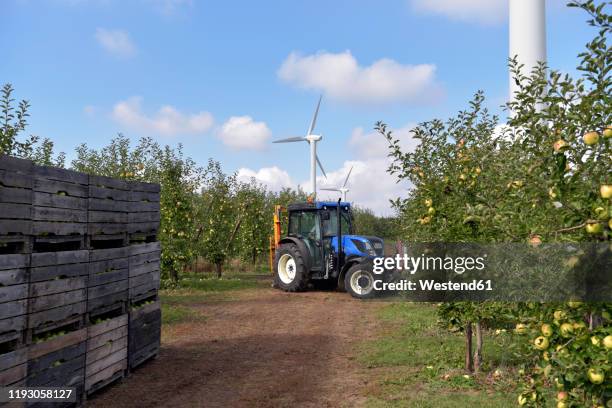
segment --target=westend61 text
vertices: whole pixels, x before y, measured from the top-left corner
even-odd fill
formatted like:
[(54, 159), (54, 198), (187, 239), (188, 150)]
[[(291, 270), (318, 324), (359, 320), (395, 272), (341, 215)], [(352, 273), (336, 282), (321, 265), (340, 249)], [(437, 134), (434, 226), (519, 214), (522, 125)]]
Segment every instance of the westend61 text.
[(417, 290), (426, 291), (493, 291), (491, 280), (474, 280), (470, 282), (454, 282), (450, 281), (446, 282), (437, 282), (433, 280), (418, 280), (418, 284), (410, 280), (401, 280), (397, 282), (384, 282), (381, 280), (374, 280), (374, 289), (378, 291), (413, 291)]

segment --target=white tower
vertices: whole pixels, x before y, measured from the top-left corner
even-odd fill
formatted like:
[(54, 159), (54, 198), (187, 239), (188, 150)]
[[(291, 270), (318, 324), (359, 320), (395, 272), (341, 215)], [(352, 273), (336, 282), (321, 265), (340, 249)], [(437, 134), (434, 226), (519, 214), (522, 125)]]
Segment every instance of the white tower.
[[(546, 42), (545, 0), (509, 0), (509, 57), (512, 58), (518, 56), (519, 63), (524, 65), (522, 73), (528, 75), (538, 62), (547, 61)], [(513, 100), (518, 87), (510, 73), (510, 100)]]

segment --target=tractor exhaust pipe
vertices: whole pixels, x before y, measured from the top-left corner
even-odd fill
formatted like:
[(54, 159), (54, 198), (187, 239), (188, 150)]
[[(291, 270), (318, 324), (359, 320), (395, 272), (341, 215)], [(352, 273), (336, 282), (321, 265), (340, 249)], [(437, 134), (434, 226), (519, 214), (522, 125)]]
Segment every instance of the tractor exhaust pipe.
[(341, 199), (338, 199), (337, 206), (337, 264), (337, 271), (339, 276), (342, 269), (343, 263), (342, 235), (341, 222)]

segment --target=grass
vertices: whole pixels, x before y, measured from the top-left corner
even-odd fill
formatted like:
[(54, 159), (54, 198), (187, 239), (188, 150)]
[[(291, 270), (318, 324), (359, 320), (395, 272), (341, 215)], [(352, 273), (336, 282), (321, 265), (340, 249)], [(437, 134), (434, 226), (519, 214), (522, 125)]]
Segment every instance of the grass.
[[(373, 370), (375, 383), (369, 391), (368, 407), (451, 407), (464, 406), (501, 407), (516, 406), (516, 392), (514, 388), (514, 360), (507, 347), (508, 337), (503, 334), (486, 336), (483, 353), (486, 364), (482, 373), (475, 375), (467, 375), (462, 368), (464, 351), (464, 337), (460, 334), (452, 334), (436, 326), (436, 310), (434, 305), (411, 303), (392, 303), (380, 309), (379, 316), (381, 327), (380, 335), (375, 339), (362, 343), (359, 355), (361, 364)], [(496, 369), (499, 375), (493, 375)]]
[(204, 321), (205, 317), (197, 307), (205, 302), (231, 300), (235, 291), (264, 287), (269, 285), (266, 275), (256, 274), (243, 274), (235, 272), (228, 272), (220, 280), (210, 275), (198, 273), (184, 274), (179, 284), (172, 287), (161, 290), (160, 295), (162, 307), (162, 324), (171, 325), (179, 323)]

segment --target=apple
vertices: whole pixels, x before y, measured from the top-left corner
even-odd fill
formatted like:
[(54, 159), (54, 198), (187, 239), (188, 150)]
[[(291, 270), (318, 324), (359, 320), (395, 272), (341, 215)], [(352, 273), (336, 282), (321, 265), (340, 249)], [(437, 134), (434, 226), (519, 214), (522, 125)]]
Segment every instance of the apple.
[(585, 329), (586, 329), (586, 325), (585, 323), (581, 321), (573, 324), (573, 328), (578, 331)]
[(540, 350), (546, 350), (549, 346), (549, 341), (546, 337), (542, 336), (538, 336), (534, 341), (534, 344), (537, 349)]
[(431, 207), (433, 203), (433, 201), (432, 200), (428, 198), (427, 200), (426, 198), (424, 202), (426, 207)]
[(602, 226), (600, 223), (594, 222), (587, 222), (585, 229), (586, 229), (587, 233), (592, 234), (600, 234), (603, 230)]
[(544, 336), (548, 337), (552, 336), (553, 333), (553, 329), (551, 325), (549, 324), (543, 324), (541, 327), (541, 331)]
[(582, 305), (582, 302), (577, 300), (571, 300), (568, 302), (568, 306), (573, 309), (576, 309)]
[(523, 395), (522, 394), (518, 396), (518, 402), (519, 406), (523, 406), (527, 404), (527, 398)]
[(560, 310), (556, 310), (553, 315), (555, 320), (562, 320), (566, 318), (566, 314), (565, 311)]
[(560, 329), (562, 337), (568, 338), (572, 336), (574, 330), (574, 326), (572, 324), (568, 323), (563, 323), (560, 327)]
[(527, 325), (521, 323), (517, 323), (515, 327), (515, 332), (518, 334), (525, 334), (527, 331), (528, 330)]
[(591, 131), (593, 132), (588, 132), (583, 135), (583, 140), (586, 145), (593, 145), (599, 142), (599, 134), (596, 132)]
[(480, 167), (476, 167), (474, 170), (474, 171), (477, 175), (481, 174), (481, 169)]
[(461, 181), (465, 181), (467, 178), (468, 177), (464, 174), (462, 172), (459, 176), (459, 178)]
[(589, 381), (594, 384), (602, 384), (605, 378), (605, 376), (602, 370), (597, 368), (589, 368), (588, 372), (587, 373)]
[(569, 408), (569, 405), (564, 401), (558, 401), (556, 407), (559, 408)]
[(553, 145), (554, 151), (559, 153), (565, 150), (569, 147), (568, 143), (564, 140), (562, 139), (558, 139), (560, 140), (555, 141)]
[(603, 340), (603, 344), (606, 349), (612, 349), (612, 335), (607, 335)]
[(420, 221), (421, 225), (425, 225), (430, 223), (431, 221), (431, 217), (427, 216), (420, 219)]
[(599, 346), (601, 342), (599, 338), (596, 336), (592, 336), (590, 339), (593, 346)]
[(600, 186), (600, 193), (602, 198), (607, 199), (612, 198), (612, 185), (609, 185), (605, 184)]
[(530, 237), (529, 242), (531, 245), (535, 247), (540, 245), (542, 242), (541, 237), (538, 235), (534, 235)]
[(553, 199), (557, 198), (557, 193), (556, 193), (554, 188), (551, 187), (550, 189), (549, 187), (548, 194), (551, 199)]
[(604, 129), (603, 134), (604, 138), (608, 138), (612, 137), (612, 126), (608, 126)]
[(550, 359), (550, 354), (547, 352), (549, 351), (545, 351), (543, 354), (543, 358), (545, 361), (549, 361)]
[(432, 216), (435, 215), (436, 211), (435, 208), (430, 206), (428, 209), (428, 214)]
[(560, 401), (565, 401), (567, 400), (569, 396), (567, 392), (565, 391), (560, 391), (557, 395), (557, 400)]

